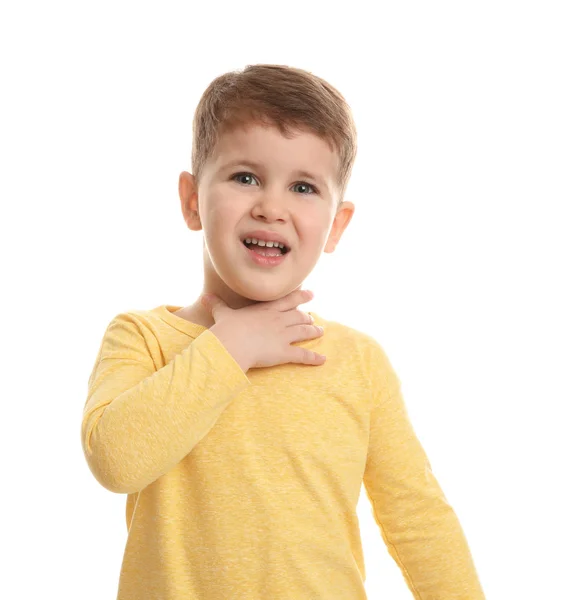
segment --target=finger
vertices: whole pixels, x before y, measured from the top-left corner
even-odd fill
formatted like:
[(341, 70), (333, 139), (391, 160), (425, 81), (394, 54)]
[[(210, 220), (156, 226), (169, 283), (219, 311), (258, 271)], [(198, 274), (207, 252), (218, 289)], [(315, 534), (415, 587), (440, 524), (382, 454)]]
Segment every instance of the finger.
[(296, 325), (309, 325), (313, 324), (313, 317), (309, 313), (296, 309), (288, 311), (284, 311), (282, 315), (283, 323), (288, 327)]
[(323, 364), (326, 360), (326, 356), (320, 354), (308, 349), (300, 347), (294, 347), (292, 353), (291, 362), (302, 364), (314, 365), (318, 365)]
[(300, 324), (286, 329), (287, 338), (290, 344), (294, 342), (306, 341), (312, 339), (320, 337), (324, 334), (324, 329), (320, 326), (305, 324)]
[(313, 292), (310, 290), (295, 290), (283, 298), (282, 298), (272, 302), (272, 308), (281, 311), (287, 311), (293, 309), (300, 304), (308, 302), (313, 298)]

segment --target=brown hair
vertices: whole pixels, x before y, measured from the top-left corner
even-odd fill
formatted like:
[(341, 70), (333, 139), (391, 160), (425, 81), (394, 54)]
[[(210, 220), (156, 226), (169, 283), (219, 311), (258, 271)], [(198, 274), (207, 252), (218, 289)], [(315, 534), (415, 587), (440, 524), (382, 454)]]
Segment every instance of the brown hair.
[(290, 137), (290, 130), (315, 133), (339, 154), (339, 167), (337, 175), (338, 205), (342, 203), (357, 152), (357, 137), (356, 128), (350, 108), (341, 93), (323, 79), (305, 70), (284, 65), (266, 64), (247, 65), (243, 71), (237, 70), (220, 75), (213, 80), (204, 92), (197, 106), (193, 120), (192, 167), (194, 179), (199, 182), (205, 164), (213, 155), (219, 136), (240, 126), (244, 127), (253, 123), (268, 126), (275, 126), (286, 137)]

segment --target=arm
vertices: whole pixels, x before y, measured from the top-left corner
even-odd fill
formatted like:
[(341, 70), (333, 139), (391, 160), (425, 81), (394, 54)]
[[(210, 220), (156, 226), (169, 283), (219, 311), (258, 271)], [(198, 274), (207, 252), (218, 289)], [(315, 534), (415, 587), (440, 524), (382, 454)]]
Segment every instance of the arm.
[(368, 455), (363, 480), (374, 516), (389, 552), (401, 571), (416, 600), (485, 600), (468, 545), (459, 521), (432, 472), (430, 463), (409, 419), (401, 392), (400, 382), (383, 350), (379, 346), (375, 362), (379, 365), (380, 389), (372, 410)]
[(108, 490), (118, 493), (133, 493), (138, 492), (177, 465), (209, 431), (227, 406), (250, 383), (245, 373), (214, 334), (209, 330), (205, 331), (163, 368), (156, 370), (141, 333), (131, 319), (123, 313), (112, 320), (106, 332), (88, 383), (88, 395), (84, 410), (81, 431), (82, 446), (88, 464), (96, 479)]

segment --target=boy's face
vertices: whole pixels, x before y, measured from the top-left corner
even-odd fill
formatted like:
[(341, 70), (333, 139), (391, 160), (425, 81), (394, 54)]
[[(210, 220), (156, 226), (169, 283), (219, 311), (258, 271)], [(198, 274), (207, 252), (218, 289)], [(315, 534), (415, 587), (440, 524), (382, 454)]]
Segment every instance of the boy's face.
[[(183, 214), (190, 230), (203, 230), (204, 272), (205, 279), (203, 293), (213, 292), (219, 296), (232, 308), (240, 308), (256, 301), (269, 301), (283, 297), (299, 287), (315, 266), (322, 252), (332, 252), (355, 211), (352, 203), (344, 202), (337, 208), (336, 178), (338, 159), (323, 140), (311, 133), (299, 133), (292, 139), (285, 138), (276, 128), (257, 125), (250, 125), (222, 135), (213, 157), (204, 167), (197, 191), (192, 174), (181, 172), (179, 186)], [(255, 264), (241, 240), (253, 230), (263, 230), (279, 234), (287, 240), (290, 250), (278, 266), (266, 267)], [(301, 176), (298, 171), (306, 171), (316, 177)]]

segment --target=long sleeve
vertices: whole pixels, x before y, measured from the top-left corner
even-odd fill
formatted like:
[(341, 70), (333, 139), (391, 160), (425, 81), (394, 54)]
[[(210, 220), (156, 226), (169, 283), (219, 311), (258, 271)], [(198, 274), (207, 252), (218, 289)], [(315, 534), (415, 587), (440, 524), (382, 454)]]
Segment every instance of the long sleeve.
[(466, 539), (456, 514), (448, 502), (432, 471), (428, 458), (412, 427), (401, 392), (401, 383), (382, 348), (377, 359), (380, 366), (380, 389), (372, 410), (368, 454), (363, 481), (377, 523), (389, 552), (400, 569), (409, 588), (417, 600), (484, 600), (484, 596)]
[(81, 431), (82, 446), (89, 467), (96, 479), (108, 490), (118, 493), (136, 493), (176, 466), (210, 430), (222, 412), (238, 394), (250, 384), (244, 372), (211, 330), (204, 331), (166, 365), (157, 370), (148, 350), (145, 339), (133, 321), (125, 313), (113, 319), (106, 331), (88, 383), (88, 395), (84, 409)]

